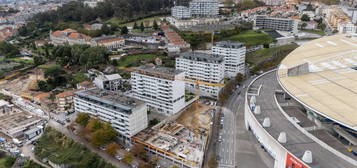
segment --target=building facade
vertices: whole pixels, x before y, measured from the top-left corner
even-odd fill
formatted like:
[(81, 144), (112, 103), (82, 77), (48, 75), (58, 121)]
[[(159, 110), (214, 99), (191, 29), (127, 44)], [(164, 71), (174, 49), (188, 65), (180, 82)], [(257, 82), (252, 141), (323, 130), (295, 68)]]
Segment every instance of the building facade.
[(243, 43), (239, 43), (228, 41), (220, 41), (222, 42), (217, 42), (212, 48), (212, 54), (215, 55), (219, 55), (224, 57), (224, 59), (225, 77), (229, 77), (230, 78), (235, 77), (240, 72), (243, 76), (245, 73), (245, 66), (246, 48)]
[(159, 112), (167, 115), (171, 115), (175, 114), (179, 112), (186, 106), (185, 101), (185, 92), (184, 73), (181, 71), (169, 68), (161, 67), (144, 66), (140, 66), (134, 70), (131, 74), (131, 81), (133, 96), (147, 103), (149, 108)]
[(75, 91), (73, 90), (69, 90), (71, 91), (66, 91), (58, 94), (54, 97), (56, 97), (57, 108), (59, 111), (60, 112), (65, 112), (67, 110), (71, 109), (73, 105), (73, 96)]
[(357, 29), (356, 25), (350, 22), (346, 23), (339, 23), (337, 29), (340, 34), (356, 34), (356, 27)]
[[(225, 71), (224, 60), (223, 56), (204, 53), (198, 52), (186, 51), (188, 52), (180, 53), (180, 57), (176, 58), (176, 69), (181, 70), (185, 72), (185, 78), (214, 84), (217, 83), (223, 83)], [(217, 98), (220, 90), (223, 87), (215, 86), (203, 85), (199, 85), (200, 94), (203, 96), (209, 96), (207, 97)], [(190, 91), (195, 91), (197, 85), (193, 82), (186, 82), (186, 89)]]
[(219, 5), (218, 0), (194, 0), (189, 3), (189, 8), (190, 12), (193, 17), (214, 17), (219, 15)]
[(52, 44), (56, 46), (57, 45), (69, 45), (80, 44), (85, 45), (83, 44), (90, 45), (91, 43), (92, 38), (89, 36), (79, 33), (75, 30), (71, 29), (64, 29), (66, 30), (52, 32), (51, 30), (50, 35), (50, 39)]
[(178, 19), (186, 19), (191, 18), (191, 13), (189, 8), (184, 6), (175, 6), (171, 8), (171, 16)]
[(110, 75), (100, 75), (95, 78), (93, 82), (97, 88), (108, 90), (112, 91), (116, 91), (119, 90), (123, 82), (123, 81), (122, 77), (118, 74), (112, 74)]
[(147, 115), (147, 107), (146, 103), (134, 98), (125, 96), (122, 93), (109, 91), (96, 88), (85, 90), (75, 92), (74, 103), (75, 111), (78, 112), (87, 113), (91, 115), (96, 116), (102, 120), (111, 124), (114, 129), (119, 133), (120, 137), (126, 138), (130, 138), (148, 126)]
[(118, 49), (124, 46), (125, 44), (125, 39), (121, 37), (113, 36), (105, 36), (101, 37), (93, 38), (91, 45), (94, 46), (101, 46), (105, 47), (109, 50), (113, 50)]
[(298, 21), (293, 19), (283, 18), (276, 18), (270, 17), (263, 15), (258, 15), (255, 17), (254, 26), (260, 29), (270, 29), (282, 31), (286, 31), (291, 32), (295, 34), (298, 33)]

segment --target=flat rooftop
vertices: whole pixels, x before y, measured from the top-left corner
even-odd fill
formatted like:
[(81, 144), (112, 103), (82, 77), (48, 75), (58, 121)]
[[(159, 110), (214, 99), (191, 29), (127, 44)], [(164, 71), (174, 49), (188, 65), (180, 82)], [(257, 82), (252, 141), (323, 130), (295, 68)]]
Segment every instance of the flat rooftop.
[(209, 54), (204, 52), (191, 51), (187, 51), (180, 54), (180, 58), (182, 58), (196, 61), (212, 63), (220, 63), (222, 62), (224, 57), (222, 56)]
[(105, 90), (104, 90), (97, 88), (91, 88), (93, 89), (84, 90), (76, 92), (75, 91), (75, 95), (76, 95), (101, 102), (107, 104), (114, 105), (112, 106), (117, 106), (126, 110), (129, 110), (134, 108), (140, 105), (145, 104), (146, 103), (135, 98), (129, 97), (125, 95), (124, 95), (120, 92), (116, 92)]
[(134, 68), (134, 71), (141, 74), (152, 76), (160, 78), (168, 78), (172, 80), (174, 79), (176, 75), (183, 73), (183, 71), (172, 68), (163, 67), (159, 66), (154, 66), (144, 65), (142, 66), (141, 66)]
[(217, 42), (216, 41), (215, 46), (219, 47), (228, 48), (238, 49), (239, 48), (244, 47), (244, 44), (239, 42), (225, 41), (219, 41), (221, 42)]
[[(357, 131), (357, 67), (357, 37), (353, 37), (345, 35), (334, 35), (325, 37), (311, 41), (296, 49), (287, 56), (280, 64), (278, 72), (278, 79), (282, 87), (292, 96), (306, 106), (323, 116), (354, 130)], [(299, 73), (290, 75), (294, 71)]]

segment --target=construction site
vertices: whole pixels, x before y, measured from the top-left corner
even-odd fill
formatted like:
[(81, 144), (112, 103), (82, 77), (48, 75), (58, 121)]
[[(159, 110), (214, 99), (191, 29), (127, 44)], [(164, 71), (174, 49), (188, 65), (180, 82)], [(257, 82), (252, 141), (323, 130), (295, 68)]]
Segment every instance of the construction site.
[(8, 136), (12, 138), (23, 138), (26, 131), (41, 124), (43, 120), (42, 119), (42, 118), (31, 114), (31, 113), (24, 111), (16, 106), (6, 101), (2, 100), (0, 100), (0, 131)]
[(173, 163), (182, 167), (201, 167), (207, 141), (209, 136), (211, 119), (211, 113), (214, 112), (213, 107), (196, 102), (178, 115), (172, 116), (153, 127), (140, 132), (131, 139), (135, 142), (145, 145), (148, 150), (154, 154), (171, 161)]

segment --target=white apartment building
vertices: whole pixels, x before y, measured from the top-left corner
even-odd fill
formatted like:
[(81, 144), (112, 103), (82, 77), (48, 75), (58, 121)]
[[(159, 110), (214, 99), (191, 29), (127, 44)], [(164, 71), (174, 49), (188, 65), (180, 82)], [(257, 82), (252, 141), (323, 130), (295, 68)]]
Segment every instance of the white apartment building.
[(100, 75), (95, 78), (93, 82), (97, 88), (108, 90), (115, 91), (119, 90), (121, 86), (123, 81), (122, 77), (118, 74), (112, 74), (110, 75)]
[[(224, 65), (224, 60), (223, 56), (210, 54), (199, 52), (188, 51), (180, 54), (180, 57), (176, 58), (176, 69), (181, 70), (185, 72), (185, 78), (195, 80), (211, 83), (223, 83), (224, 79), (225, 70)], [(199, 85), (199, 88), (201, 96), (205, 96), (215, 98), (217, 98), (222, 87), (217, 86)], [(195, 83), (186, 82), (186, 89), (190, 91), (195, 91)]]
[(246, 48), (243, 43), (239, 43), (228, 41), (220, 41), (222, 42), (217, 42), (212, 48), (212, 54), (215, 55), (219, 55), (224, 57), (224, 59), (225, 77), (231, 78), (236, 76), (238, 73), (245, 74), (245, 66)]
[(184, 6), (175, 6), (171, 8), (171, 16), (177, 19), (187, 19), (191, 18), (191, 13), (189, 8)]
[(192, 16), (197, 17), (214, 17), (218, 15), (219, 15), (219, 4), (218, 0), (194, 0), (189, 3), (189, 8)]
[(279, 18), (269, 17), (265, 15), (257, 15), (256, 17), (255, 15), (254, 26), (255, 27), (261, 29), (270, 29), (284, 31), (291, 32), (295, 34), (298, 33), (298, 21), (293, 19), (285, 18)]
[(357, 29), (356, 25), (351, 22), (342, 22), (344, 23), (339, 23), (337, 29), (340, 34), (356, 34), (356, 29)]
[(133, 136), (148, 126), (147, 111), (147, 107), (146, 103), (137, 99), (123, 95), (122, 93), (109, 91), (96, 88), (75, 92), (74, 103), (75, 111), (85, 113), (98, 117), (102, 120), (106, 122), (111, 123), (112, 127), (118, 132), (121, 138), (127, 139)]
[(149, 108), (167, 115), (171, 115), (175, 114), (179, 112), (186, 106), (185, 101), (185, 84), (184, 79), (185, 77), (182, 71), (164, 67), (140, 66), (134, 70), (131, 74), (131, 81), (133, 96), (147, 103)]

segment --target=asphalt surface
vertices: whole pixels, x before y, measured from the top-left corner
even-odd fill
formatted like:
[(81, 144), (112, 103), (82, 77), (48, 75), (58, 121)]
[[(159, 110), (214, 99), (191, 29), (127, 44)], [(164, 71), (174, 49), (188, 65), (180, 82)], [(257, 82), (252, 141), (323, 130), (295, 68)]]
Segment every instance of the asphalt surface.
[(271, 121), (271, 127), (265, 129), (273, 136), (273, 137), (277, 139), (280, 132), (286, 132), (287, 136), (287, 143), (283, 145), (297, 157), (301, 158), (306, 150), (312, 150), (313, 162), (310, 166), (316, 168), (351, 168), (355, 167), (344, 160), (338, 157), (321, 146), (306, 136), (290, 123), (280, 111), (274, 99), (274, 93), (277, 89), (281, 90), (281, 89), (276, 78), (276, 70), (263, 76), (252, 84), (253, 87), (257, 87), (262, 84), (260, 95), (256, 97), (257, 103), (255, 104), (260, 105), (262, 113), (261, 115), (257, 116), (258, 121), (263, 121), (264, 117), (269, 117)]
[[(222, 138), (222, 142), (218, 146), (217, 152), (220, 159), (219, 162), (219, 167), (222, 168), (238, 167), (239, 168), (269, 168), (273, 167), (273, 160), (264, 150), (260, 148), (260, 145), (252, 133), (246, 130), (244, 123), (244, 97), (246, 88), (240, 87), (232, 93), (231, 97), (227, 101), (225, 105), (223, 106), (222, 111), (224, 115), (223, 122), (223, 128), (219, 131)], [(246, 80), (242, 85), (248, 85), (252, 78)]]

